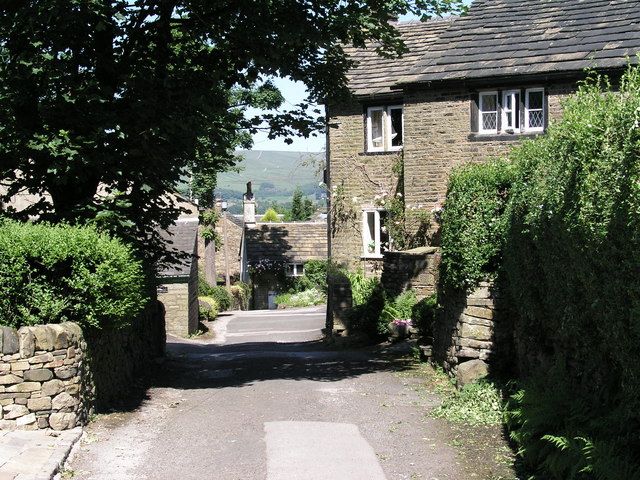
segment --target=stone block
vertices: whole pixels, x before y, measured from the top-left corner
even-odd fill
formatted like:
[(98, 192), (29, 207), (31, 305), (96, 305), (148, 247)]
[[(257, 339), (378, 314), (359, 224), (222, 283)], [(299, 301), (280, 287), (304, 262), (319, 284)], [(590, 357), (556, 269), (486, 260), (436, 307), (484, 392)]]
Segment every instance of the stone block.
[(33, 326), (31, 330), (35, 338), (35, 344), (37, 350), (46, 351), (54, 350), (55, 336), (55, 331), (48, 325), (41, 325), (34, 327)]
[(30, 364), (34, 364), (45, 363), (54, 361), (54, 359), (53, 355), (49, 352), (46, 353), (44, 353), (37, 355), (33, 356), (33, 354), (29, 360), (28, 360)]
[(0, 363), (0, 374), (6, 373), (10, 371), (12, 367), (12, 365), (8, 363)]
[(492, 309), (483, 307), (475, 306), (467, 306), (464, 311), (465, 314), (474, 317), (490, 320), (494, 319), (494, 312)]
[(76, 415), (73, 413), (68, 413), (59, 412), (51, 414), (49, 418), (50, 427), (54, 430), (58, 431), (70, 429), (76, 427)]
[(69, 379), (77, 374), (77, 368), (70, 366), (64, 366), (62, 367), (56, 368), (54, 371), (57, 378), (64, 380)]
[(473, 325), (465, 323), (463, 323), (460, 329), (460, 333), (461, 337), (470, 339), (483, 341), (487, 341), (491, 340), (492, 336), (492, 329), (489, 327), (477, 325)]
[(6, 355), (10, 355), (18, 353), (20, 348), (20, 343), (18, 334), (16, 330), (9, 327), (0, 327), (0, 331), (2, 332), (2, 353)]
[(73, 395), (78, 395), (80, 391), (80, 386), (77, 384), (71, 384), (66, 386), (65, 385), (65, 390), (68, 394)]
[(54, 336), (54, 343), (53, 345), (56, 350), (62, 349), (66, 349), (69, 345), (69, 336), (64, 326), (56, 324), (48, 326), (53, 330)]
[(13, 374), (3, 374), (5, 375), (0, 375), (0, 385), (10, 385), (22, 382), (23, 380), (22, 378)]
[(459, 344), (463, 347), (469, 347), (479, 349), (493, 349), (493, 343), (489, 341), (481, 341), (468, 338), (461, 338)]
[(28, 358), (33, 356), (35, 351), (35, 337), (33, 333), (29, 327), (22, 327), (18, 330), (19, 342), (19, 352), (21, 358)]
[(462, 347), (455, 355), (459, 358), (468, 358), (472, 359), (476, 358), (480, 358), (480, 351), (478, 350), (466, 347)]
[(461, 387), (485, 377), (488, 373), (488, 366), (484, 361), (477, 359), (479, 360), (472, 360), (461, 363), (457, 366), (456, 377), (457, 385)]
[(29, 370), (24, 372), (24, 380), (27, 381), (40, 382), (44, 382), (49, 380), (53, 378), (53, 373), (48, 369), (38, 369), (36, 370)]
[(56, 395), (61, 392), (65, 389), (65, 387), (62, 381), (58, 379), (53, 379), (42, 384), (42, 394), (48, 396), (52, 396)]
[(478, 325), (482, 326), (491, 327), (494, 325), (494, 321), (481, 318), (475, 317), (464, 314), (466, 313), (461, 313), (459, 318), (460, 322), (467, 323), (473, 325)]
[(13, 393), (28, 393), (41, 390), (41, 384), (38, 382), (23, 382), (11, 386), (6, 388), (6, 392)]
[(29, 411), (27, 407), (22, 405), (11, 404), (13, 405), (8, 405), (3, 407), (3, 418), (6, 420), (14, 420), (25, 415), (29, 414)]
[(37, 425), (39, 429), (45, 429), (49, 427), (48, 416), (46, 417), (38, 417), (37, 420)]
[(54, 360), (54, 361), (43, 364), (44, 368), (56, 368), (64, 366), (64, 361), (60, 360)]
[(76, 357), (76, 349), (73, 347), (69, 347), (67, 350), (66, 354), (67, 358), (71, 359)]
[(28, 361), (24, 360), (25, 361), (19, 361), (15, 362), (10, 365), (12, 371), (16, 372), (30, 369), (31, 367)]
[(20, 429), (37, 429), (37, 421), (36, 417), (34, 413), (29, 414), (24, 416), (16, 419), (16, 427)]
[(28, 409), (33, 412), (37, 411), (48, 410), (52, 410), (52, 401), (51, 397), (46, 396), (48, 397), (32, 398), (28, 399), (27, 404)]
[(53, 398), (52, 403), (52, 407), (54, 410), (69, 411), (73, 410), (78, 403), (77, 399), (76, 399), (66, 392), (63, 392)]
[(28, 401), (28, 399), (26, 398), (16, 398), (14, 401), (15, 404), (20, 405), (27, 405)]

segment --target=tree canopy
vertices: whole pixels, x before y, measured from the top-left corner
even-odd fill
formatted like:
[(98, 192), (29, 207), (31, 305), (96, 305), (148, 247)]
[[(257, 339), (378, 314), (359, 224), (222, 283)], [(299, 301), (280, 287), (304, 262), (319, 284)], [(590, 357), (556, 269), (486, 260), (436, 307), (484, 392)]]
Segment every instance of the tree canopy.
[(362, 47), (370, 41), (381, 55), (397, 55), (406, 50), (390, 19), (409, 12), (427, 17), (462, 7), (461, 0), (87, 0), (5, 0), (0, 3), (0, 179), (4, 202), (19, 191), (44, 196), (20, 214), (5, 209), (4, 214), (75, 223), (95, 223), (127, 239), (144, 242), (149, 251), (161, 252), (159, 230), (168, 227), (178, 214), (175, 202), (167, 195), (190, 173), (195, 176), (194, 188), (210, 192), (215, 173), (233, 164), (235, 147), (249, 148), (252, 133), (261, 128), (269, 129), (269, 136), (308, 135), (324, 126), (322, 117), (305, 103), (289, 111), (246, 119), (246, 108), (278, 109), (284, 101), (281, 94), (268, 79), (278, 75), (306, 83), (313, 101), (347, 94), (345, 74), (351, 64), (343, 49), (344, 44)]

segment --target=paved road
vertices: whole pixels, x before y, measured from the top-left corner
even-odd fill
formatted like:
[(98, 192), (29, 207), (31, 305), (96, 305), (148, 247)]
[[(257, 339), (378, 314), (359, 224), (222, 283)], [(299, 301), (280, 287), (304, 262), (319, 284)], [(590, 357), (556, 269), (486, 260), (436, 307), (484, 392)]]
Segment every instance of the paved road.
[(418, 395), (410, 384), (413, 380), (398, 373), (402, 365), (363, 351), (327, 351), (320, 341), (325, 315), (323, 309), (308, 309), (291, 312), (247, 312), (218, 319), (216, 342), (194, 341), (171, 339), (168, 345), (168, 358), (143, 404), (132, 412), (103, 415), (89, 426), (86, 438), (71, 465), (75, 479), (106, 479), (327, 480), (466, 479), (459, 473), (455, 454), (438, 432), (438, 422), (425, 416), (425, 409), (434, 398)]

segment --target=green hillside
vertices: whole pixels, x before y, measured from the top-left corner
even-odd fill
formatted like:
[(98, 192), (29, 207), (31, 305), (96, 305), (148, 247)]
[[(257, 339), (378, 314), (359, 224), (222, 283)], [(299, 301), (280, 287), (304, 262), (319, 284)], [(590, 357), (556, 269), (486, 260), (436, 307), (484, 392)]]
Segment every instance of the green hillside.
[(293, 193), (296, 187), (300, 187), (308, 197), (318, 202), (323, 199), (324, 189), (318, 186), (322, 179), (324, 164), (324, 153), (316, 153), (281, 151), (271, 151), (252, 150), (239, 152), (243, 159), (237, 166), (240, 172), (232, 171), (219, 174), (216, 191), (217, 195), (228, 201), (232, 212), (240, 213), (242, 196), (246, 189), (246, 183), (251, 181), (258, 206), (258, 210), (262, 211), (274, 202), (284, 205), (290, 202)]

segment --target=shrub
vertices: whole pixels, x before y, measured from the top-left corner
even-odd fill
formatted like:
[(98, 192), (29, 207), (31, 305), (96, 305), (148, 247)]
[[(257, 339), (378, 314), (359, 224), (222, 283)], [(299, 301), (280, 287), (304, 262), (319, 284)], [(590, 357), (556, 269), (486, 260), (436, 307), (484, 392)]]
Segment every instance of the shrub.
[(269, 223), (278, 222), (280, 221), (278, 214), (273, 208), (270, 208), (266, 210), (261, 219), (261, 222), (265, 222)]
[(145, 278), (141, 264), (134, 256), (131, 249), (119, 241), (88, 227), (23, 223), (3, 220), (0, 224), (0, 324), (15, 327), (27, 325), (73, 321), (85, 327), (121, 327), (127, 325), (143, 308), (147, 300), (145, 293)]
[(327, 268), (328, 262), (325, 260), (310, 260), (304, 264), (304, 273), (303, 278), (308, 282), (310, 286), (326, 293), (327, 289)]
[(220, 311), (227, 311), (233, 306), (233, 297), (225, 287), (219, 286), (210, 286), (200, 271), (199, 275), (198, 292), (199, 297), (211, 297), (216, 300)]
[(201, 320), (212, 321), (216, 319), (220, 311), (218, 303), (215, 298), (204, 296), (206, 297), (199, 297), (199, 317)]
[(435, 317), (438, 304), (437, 303), (437, 298), (436, 294), (434, 294), (421, 300), (413, 306), (411, 317), (413, 321), (413, 325), (418, 331), (420, 338), (433, 337)]
[(451, 173), (445, 205), (442, 214), (442, 226), (441, 235), (442, 257), (441, 275), (445, 286), (460, 289), (471, 287), (495, 274), (501, 264), (502, 254), (508, 223), (508, 216), (504, 214), (507, 203), (509, 190), (513, 180), (512, 166), (508, 161), (496, 160), (483, 164), (469, 164), (456, 169)]
[(347, 275), (351, 284), (353, 304), (353, 308), (348, 316), (349, 330), (362, 332), (373, 338), (379, 338), (384, 336), (388, 333), (387, 322), (381, 319), (381, 314), (385, 305), (386, 295), (378, 278), (367, 278), (360, 272), (355, 273), (348, 273)]
[(317, 289), (311, 289), (296, 293), (287, 293), (276, 296), (276, 304), (288, 307), (305, 307), (323, 304), (326, 302), (326, 297), (324, 293)]
[[(611, 90), (606, 80), (596, 78), (587, 82), (565, 104), (564, 118), (544, 136), (517, 149), (512, 155), (517, 169), (509, 210), (511, 223), (505, 251), (505, 269), (510, 290), (519, 314), (515, 328), (521, 348), (564, 367), (565, 375), (546, 378), (542, 388), (534, 386), (524, 393), (521, 399), (524, 423), (536, 412), (527, 398), (532, 396), (542, 402), (534, 408), (558, 413), (547, 422), (516, 439), (525, 455), (528, 450), (541, 450), (538, 460), (546, 471), (562, 471), (566, 478), (582, 478), (583, 474), (576, 471), (551, 468), (551, 464), (569, 461), (579, 451), (584, 471), (596, 478), (627, 478), (604, 473), (605, 452), (611, 450), (622, 452), (640, 451), (640, 363), (640, 194), (640, 69), (633, 67), (623, 76), (618, 93)], [(546, 372), (545, 364), (529, 363), (532, 372)], [(626, 468), (637, 471), (640, 461), (637, 457)], [(585, 405), (601, 407), (576, 412)], [(615, 418), (606, 412), (616, 412)]]
[(396, 319), (407, 320), (412, 320), (413, 309), (417, 303), (416, 293), (412, 290), (409, 290), (399, 295), (394, 299), (387, 299), (384, 307), (381, 313), (381, 321), (386, 322), (387, 323)]
[(249, 310), (249, 302), (251, 294), (251, 287), (249, 284), (242, 282), (238, 282), (231, 287), (230, 292), (233, 299), (233, 309), (238, 310)]

